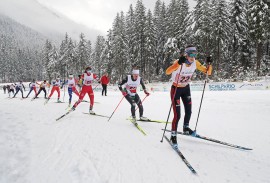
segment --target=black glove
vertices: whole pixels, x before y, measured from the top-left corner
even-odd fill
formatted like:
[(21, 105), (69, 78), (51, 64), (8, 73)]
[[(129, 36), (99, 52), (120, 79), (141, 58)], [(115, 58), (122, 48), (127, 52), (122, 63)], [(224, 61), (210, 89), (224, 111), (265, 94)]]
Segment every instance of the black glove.
[(184, 63), (185, 63), (186, 59), (186, 57), (184, 56), (180, 56), (180, 58), (178, 60), (178, 64), (181, 65)]
[(212, 57), (211, 56), (207, 56), (206, 61), (209, 65), (212, 63)]

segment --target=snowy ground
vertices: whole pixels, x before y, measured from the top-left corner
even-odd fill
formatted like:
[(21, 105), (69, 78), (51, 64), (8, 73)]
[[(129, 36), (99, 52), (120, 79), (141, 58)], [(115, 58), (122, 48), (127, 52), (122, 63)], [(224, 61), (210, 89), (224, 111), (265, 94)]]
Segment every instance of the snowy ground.
[[(86, 115), (81, 112), (88, 112), (89, 103), (81, 103), (75, 111), (65, 118), (57, 122), (54, 120), (66, 111), (67, 103), (54, 103), (56, 99), (52, 99), (48, 104), (44, 106), (44, 99), (40, 98), (34, 101), (29, 99), (21, 100), (19, 93), (15, 99), (9, 99), (0, 91), (0, 183), (118, 183), (162, 183), (166, 182), (211, 183), (269, 183), (270, 177), (270, 140), (269, 135), (270, 123), (270, 91), (250, 91), (216, 92), (206, 91), (197, 130), (199, 134), (214, 138), (235, 144), (253, 148), (253, 151), (243, 151), (196, 139), (190, 137), (178, 136), (178, 140), (181, 150), (188, 160), (198, 173), (198, 175), (193, 175), (165, 140), (160, 144), (162, 132), (160, 128), (164, 128), (164, 124), (139, 122), (141, 126), (146, 132), (148, 136), (144, 136), (125, 118), (130, 116), (130, 108), (128, 103), (124, 100), (109, 123), (106, 118)], [(144, 101), (145, 115), (151, 119), (166, 120), (170, 106), (169, 93), (157, 92), (152, 94)], [(96, 91), (94, 111), (99, 114), (110, 115), (121, 98), (120, 92), (109, 92), (107, 97), (102, 97), (100, 93)], [(193, 113), (190, 126), (194, 129), (201, 95), (201, 92), (192, 91)], [(178, 126), (180, 131), (183, 122), (182, 118)], [(65, 101), (69, 100), (66, 94)], [(140, 93), (142, 99), (144, 94)]]

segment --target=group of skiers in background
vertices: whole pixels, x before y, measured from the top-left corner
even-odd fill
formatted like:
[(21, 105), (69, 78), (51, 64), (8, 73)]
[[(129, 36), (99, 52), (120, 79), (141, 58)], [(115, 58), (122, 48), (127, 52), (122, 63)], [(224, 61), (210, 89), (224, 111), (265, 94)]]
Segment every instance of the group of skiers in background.
[[(170, 94), (170, 98), (174, 115), (172, 122), (171, 133), (171, 141), (174, 146), (177, 147), (177, 129), (181, 114), (180, 109), (180, 97), (184, 106), (185, 112), (183, 128), (183, 132), (187, 134), (191, 134), (194, 132), (189, 127), (189, 123), (192, 111), (192, 104), (190, 88), (190, 84), (192, 76), (196, 69), (197, 69), (207, 75), (211, 75), (212, 71), (211, 61), (213, 61), (209, 55), (206, 60), (207, 66), (202, 65), (196, 58), (198, 53), (196, 47), (192, 45), (190, 45), (185, 48), (184, 54), (180, 54), (179, 58), (174, 61), (172, 65), (167, 68), (166, 74), (172, 76), (172, 84)], [(34, 79), (29, 85), (30, 90), (25, 99), (34, 90), (35, 94), (34, 99), (43, 91), (47, 103), (50, 99), (56, 90), (57, 94), (57, 101), (60, 102), (60, 89), (67, 85), (69, 97), (69, 106), (71, 111), (74, 111), (83, 100), (86, 93), (89, 97), (90, 101), (89, 114), (96, 114), (93, 110), (94, 102), (94, 92), (92, 87), (94, 80), (98, 81), (102, 86), (102, 95), (107, 96), (107, 86), (109, 82), (108, 72), (106, 73), (99, 79), (97, 75), (92, 72), (92, 68), (88, 66), (85, 69), (84, 73), (76, 80), (71, 73), (66, 81), (61, 82), (60, 78), (57, 78), (50, 83), (45, 80), (38, 84)], [(143, 78), (141, 78), (139, 69), (134, 68), (131, 74), (126, 76), (123, 80), (118, 83), (118, 86), (123, 96), (131, 105), (131, 117), (133, 123), (136, 123), (135, 106), (138, 105), (140, 120), (149, 120), (148, 118), (143, 116), (144, 109), (143, 108), (142, 102), (137, 92), (137, 88), (141, 85), (146, 96), (150, 95), (145, 86)], [(23, 88), (25, 91), (25, 88), (21, 81), (18, 83), (5, 86), (4, 93), (7, 88), (10, 97), (11, 91), (13, 94), (13, 99), (20, 90), (23, 98)], [(79, 98), (71, 108), (72, 95), (73, 91)], [(45, 87), (46, 87), (53, 86), (48, 97)], [(81, 90), (79, 92), (76, 88), (76, 85), (80, 86)], [(39, 87), (39, 91), (36, 90), (37, 84)]]

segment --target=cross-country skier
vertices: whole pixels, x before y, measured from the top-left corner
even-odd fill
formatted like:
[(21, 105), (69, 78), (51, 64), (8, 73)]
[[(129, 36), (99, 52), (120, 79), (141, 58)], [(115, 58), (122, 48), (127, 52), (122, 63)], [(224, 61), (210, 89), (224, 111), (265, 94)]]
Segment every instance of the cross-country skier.
[(52, 86), (52, 89), (50, 94), (47, 99), (47, 103), (49, 101), (55, 90), (56, 92), (57, 90), (58, 97), (57, 98), (57, 102), (61, 102), (60, 99), (60, 91), (61, 81), (59, 77), (57, 78), (55, 79), (57, 80), (52, 80), (52, 84), (51, 82)]
[(68, 80), (66, 80), (63, 84), (61, 88), (65, 85), (68, 85), (69, 103), (69, 107), (70, 107), (72, 98), (72, 93), (74, 92), (79, 98), (79, 93), (76, 88), (76, 82), (73, 76), (73, 75), (70, 74)]
[[(166, 73), (168, 75), (172, 74), (172, 85), (170, 93), (173, 107), (174, 117), (172, 123), (171, 141), (177, 148), (177, 138), (176, 134), (179, 120), (181, 115), (180, 110), (180, 97), (184, 106), (185, 112), (184, 122), (183, 127), (183, 132), (187, 134), (191, 134), (194, 132), (189, 127), (189, 123), (192, 111), (192, 103), (190, 89), (190, 84), (191, 78), (196, 69), (206, 74), (211, 75), (212, 71), (212, 67), (211, 64), (208, 68), (202, 65), (199, 61), (195, 59), (198, 53), (195, 46), (190, 45), (185, 48), (185, 55), (180, 56), (180, 58), (174, 62), (171, 66), (167, 68)], [(207, 62), (209, 65), (211, 62), (211, 57), (207, 57)]]
[(36, 82), (33, 78), (32, 82), (29, 83), (29, 86), (30, 90), (26, 97), (27, 99), (29, 95), (34, 89), (35, 95), (37, 95), (36, 86)]
[(21, 91), (22, 97), (23, 98), (24, 98), (23, 93), (23, 88), (25, 92), (25, 87), (22, 82), (21, 80), (18, 84), (15, 84), (16, 88), (15, 86), (16, 90), (16, 92), (13, 97), (14, 99), (15, 97), (19, 91)]
[(35, 97), (32, 99), (36, 99), (41, 92), (42, 91), (43, 91), (45, 95), (45, 99), (47, 99), (46, 95), (47, 97), (46, 86), (50, 86), (49, 85), (45, 79), (41, 84), (36, 83), (40, 86), (38, 87), (40, 87), (38, 92), (36, 96), (35, 94)]
[(71, 110), (75, 110), (77, 106), (81, 103), (85, 95), (85, 94), (89, 94), (88, 95), (90, 99), (90, 104), (89, 113), (91, 114), (95, 114), (94, 110), (93, 112), (94, 98), (94, 93), (92, 87), (93, 80), (98, 79), (97, 75), (93, 73), (91, 67), (86, 67), (85, 72), (81, 75), (81, 79), (80, 79), (79, 83), (82, 83), (82, 89), (79, 96), (79, 100), (75, 103), (71, 109)]
[[(144, 117), (143, 114), (143, 106), (140, 98), (138, 94), (137, 93), (137, 87), (141, 84), (144, 91), (144, 93), (148, 96), (150, 95), (147, 91), (142, 78), (139, 75), (139, 70), (135, 69), (132, 71), (132, 75), (127, 75), (125, 79), (121, 80), (123, 81), (118, 84), (119, 89), (125, 97), (128, 102), (130, 103), (131, 107), (132, 122), (136, 122), (136, 120), (135, 109), (136, 103), (139, 108), (139, 113), (141, 121), (142, 120), (148, 120), (148, 118)], [(124, 90), (121, 86), (125, 84)]]

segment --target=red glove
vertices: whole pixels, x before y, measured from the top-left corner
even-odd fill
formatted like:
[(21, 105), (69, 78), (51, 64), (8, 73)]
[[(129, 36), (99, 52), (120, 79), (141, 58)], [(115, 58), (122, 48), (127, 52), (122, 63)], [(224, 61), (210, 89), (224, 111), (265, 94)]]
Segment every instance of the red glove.
[(150, 94), (151, 93), (148, 93), (145, 89), (144, 92), (148, 97)]
[(126, 96), (127, 94), (127, 92), (123, 91), (122, 92), (123, 96)]

